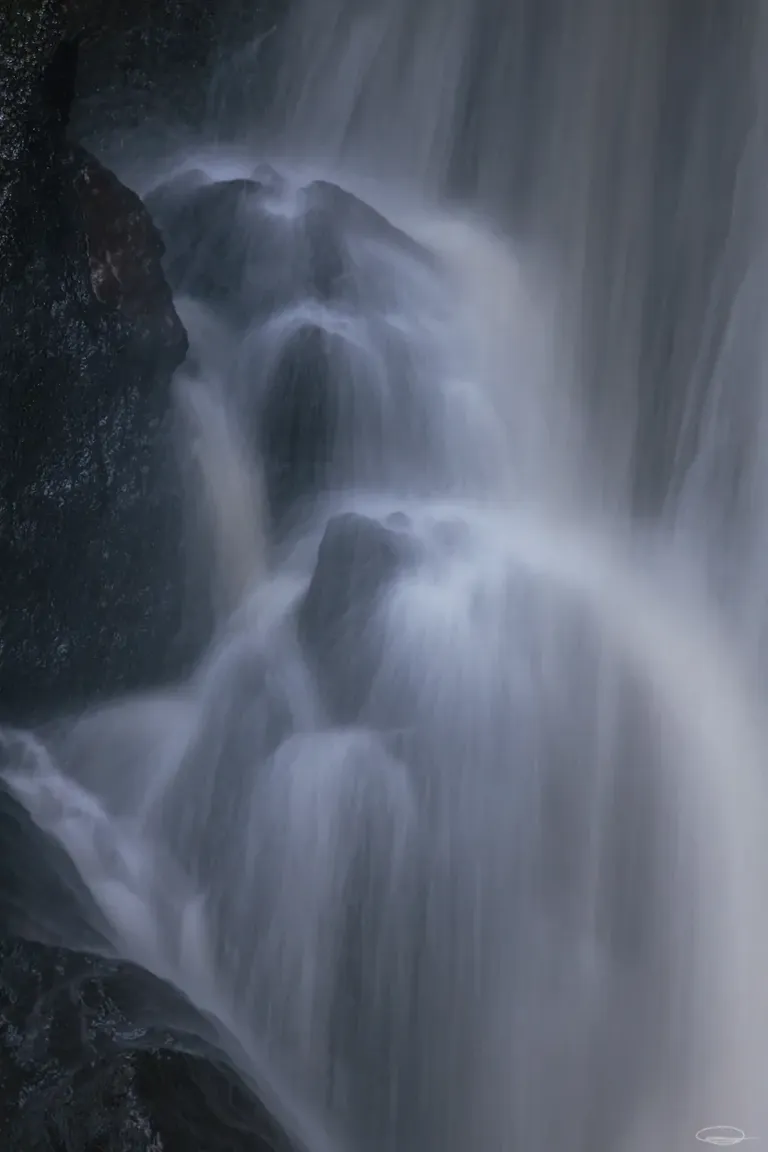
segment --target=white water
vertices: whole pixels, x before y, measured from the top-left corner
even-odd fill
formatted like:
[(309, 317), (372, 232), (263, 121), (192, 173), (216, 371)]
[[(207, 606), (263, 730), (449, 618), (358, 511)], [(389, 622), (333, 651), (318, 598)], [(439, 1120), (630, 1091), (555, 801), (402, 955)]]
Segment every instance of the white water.
[[(502, 212), (510, 165), (500, 160), (508, 56), (523, 36), (525, 6), (480, 5), (335, 2), (297, 7), (277, 117), (236, 148), (199, 147), (141, 174), (147, 192), (178, 172), (202, 169), (207, 184), (248, 176), (267, 160), (286, 178), (234, 213), (209, 214), (217, 267), (236, 296), (215, 305), (192, 278), (180, 288), (193, 357), (177, 381), (180, 435), (190, 467), (190, 522), (199, 561), (209, 567), (219, 631), (189, 684), (76, 717), (49, 736), (6, 732), (7, 779), (38, 824), (63, 845), (109, 926), (113, 950), (177, 986), (208, 1021), (201, 1026), (307, 1152), (415, 1152), (686, 1149), (707, 1125), (730, 1125), (768, 1140), (768, 941), (762, 917), (766, 882), (766, 686), (762, 680), (763, 396), (759, 266), (728, 299), (732, 334), (708, 379), (676, 380), (702, 423), (694, 468), (671, 476), (664, 515), (640, 530), (628, 500), (639, 405), (639, 327), (630, 289), (646, 274), (636, 246), (643, 196), (622, 169), (619, 238), (597, 384), (614, 383), (595, 398), (586, 386), (575, 298), (591, 291), (585, 263), (589, 175), (598, 167), (602, 94), (589, 93), (582, 124), (570, 104), (593, 67), (618, 102), (619, 63), (634, 44), (647, 69), (627, 77), (629, 137), (639, 151), (653, 110), (663, 34), (651, 5), (630, 4), (621, 19), (595, 0), (575, 28), (563, 22), (574, 56), (551, 96), (552, 139), (570, 122), (582, 151), (562, 150), (576, 207), (563, 214), (553, 193), (551, 155), (536, 166), (555, 241), (513, 240)], [(748, 478), (732, 506), (716, 467), (729, 385), (739, 417), (738, 463)], [(440, 203), (453, 161), (470, 137), (478, 153), (469, 214)], [(353, 190), (424, 250), (320, 193), (320, 228), (313, 224), (317, 177)], [(472, 66), (465, 44), (482, 31), (484, 74), (472, 133), (458, 124)], [(273, 464), (304, 419), (302, 446), (323, 462), (297, 485)], [(759, 260), (761, 222), (739, 198), (733, 228), (752, 229)], [(760, 134), (744, 146), (755, 198)], [(330, 391), (336, 397), (327, 423), (307, 424)], [(323, 260), (341, 258), (329, 288)], [(275, 382), (284, 389), (283, 406), (269, 407)], [(488, 56), (488, 21), (500, 23)]]

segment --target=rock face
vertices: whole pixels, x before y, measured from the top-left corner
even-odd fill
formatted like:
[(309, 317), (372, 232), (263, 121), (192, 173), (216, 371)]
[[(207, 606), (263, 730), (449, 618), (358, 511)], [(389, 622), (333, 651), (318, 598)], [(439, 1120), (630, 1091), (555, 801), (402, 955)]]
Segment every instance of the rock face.
[[(166, 244), (169, 279), (246, 328), (262, 315), (275, 317), (287, 303), (347, 304), (356, 296), (346, 254), (346, 237), (391, 243), (400, 237), (385, 220), (343, 190), (318, 182), (306, 188), (299, 230), (288, 237), (268, 205), (281, 180), (266, 170), (184, 199), (177, 232), (164, 219), (160, 199), (149, 209), (89, 152), (69, 138), (73, 95), (82, 89), (82, 59), (96, 98), (113, 83), (105, 62), (134, 57), (138, 73), (163, 57), (179, 27), (194, 47), (184, 66), (203, 62), (216, 5), (200, 0), (147, 0), (110, 6), (98, 0), (0, 0), (0, 665), (0, 722), (24, 723), (181, 675), (204, 639), (185, 626), (184, 524), (167, 423), (171, 377), (186, 355), (188, 343), (161, 266)], [(50, 864), (50, 853), (9, 797), (0, 793), (0, 1136), (13, 1152), (253, 1152), (288, 1147), (262, 1110), (214, 1062), (179, 1051), (172, 1036), (149, 1032), (146, 1022), (157, 984), (125, 967), (59, 949), (55, 938), (32, 944), (13, 935), (31, 930), (25, 910), (39, 906), (65, 908), (71, 876)], [(330, 367), (350, 354), (317, 325), (307, 324), (283, 345), (258, 414), (271, 450), (269, 480), (274, 510), (319, 484), (329, 463), (324, 457), (340, 418)], [(304, 641), (318, 655), (324, 612), (343, 613), (330, 568), (337, 564), (360, 597), (359, 621), (405, 556), (394, 534), (358, 517), (331, 525), (303, 617)], [(355, 685), (341, 667), (343, 645), (330, 655), (340, 716), (355, 714), (365, 701), (358, 695), (377, 658), (369, 650)], [(245, 251), (231, 223), (239, 213), (250, 218), (255, 251)], [(311, 412), (303, 411), (309, 386), (317, 393)], [(155, 16), (166, 30), (153, 40)], [(194, 16), (208, 13), (193, 33)], [(140, 119), (141, 99), (130, 113)]]
[(68, 952), (29, 944), (7, 943), (0, 952), (0, 1131), (9, 1152), (186, 1152), (197, 1148), (219, 1152), (290, 1152), (289, 1146), (262, 1109), (218, 1066), (180, 1051), (172, 1037), (135, 1024), (141, 1007), (163, 993), (134, 970)]
[(227, 321), (243, 329), (274, 309), (289, 303), (296, 290), (290, 275), (289, 231), (266, 211), (272, 184), (259, 179), (242, 178), (211, 182), (199, 170), (192, 170), (162, 185), (147, 198), (147, 204), (162, 233), (167, 249), (166, 265), (169, 279), (177, 291), (196, 298), (225, 316)]
[(298, 633), (306, 655), (317, 672), (330, 713), (337, 723), (357, 723), (364, 711), (381, 658), (382, 635), (376, 625), (376, 609), (392, 580), (417, 559), (417, 549), (413, 538), (407, 533), (356, 513), (347, 513), (332, 518), (328, 524), (319, 548), (315, 571), (298, 613)]
[[(161, 268), (162, 241), (139, 199), (91, 156), (67, 140), (65, 130), (77, 53), (70, 43), (51, 43), (61, 26), (42, 11), (34, 61), (19, 62), (21, 90), (4, 125), (0, 246), (4, 271), (0, 297), (0, 709), (15, 719), (75, 704), (85, 697), (145, 682), (172, 670), (178, 626), (180, 541), (172, 528), (178, 519), (162, 433), (172, 373), (185, 357), (187, 342)], [(28, 42), (19, 40), (14, 47), (21, 59)], [(33, 65), (37, 70), (37, 85), (28, 83)]]
[(328, 182), (316, 180), (291, 193), (281, 175), (268, 166), (261, 164), (251, 176), (213, 180), (199, 169), (188, 170), (163, 183), (147, 197), (147, 204), (167, 246), (166, 269), (174, 288), (226, 313), (229, 322), (245, 328), (275, 313), (309, 301), (328, 306), (359, 304), (355, 265), (349, 254), (353, 247), (386, 247), (422, 266), (432, 268), (435, 264), (429, 253), (370, 206), (346, 190)]
[(167, 246), (165, 268), (175, 291), (202, 306), (222, 332), (223, 362), (214, 366), (228, 388), (228, 399), (262, 462), (266, 499), (273, 526), (279, 534), (300, 506), (328, 488), (381, 481), (396, 457), (397, 471), (435, 455), (429, 391), (420, 386), (419, 371), (409, 339), (391, 318), (402, 307), (398, 287), (401, 274), (416, 286), (440, 272), (433, 255), (348, 190), (319, 179), (302, 185), (264, 164), (236, 178), (220, 179), (198, 168), (175, 173), (148, 194), (147, 204)]
[[(145, 138), (148, 124), (157, 123), (164, 129), (199, 127), (209, 115), (225, 111), (228, 121), (239, 115), (250, 119), (257, 108), (267, 106), (273, 91), (278, 59), (276, 28), (292, 0), (179, 0), (65, 0), (67, 34), (79, 36), (80, 56), (72, 120), (75, 135), (101, 154), (103, 148), (119, 151), (136, 129)], [(40, 0), (22, 0), (29, 7), (38, 7)], [(0, 11), (4, 3), (12, 6), (12, 0), (0, 0)]]
[[(66, 137), (77, 82), (78, 42), (90, 4), (42, 0), (0, 0), (0, 702), (0, 722), (24, 723), (99, 697), (178, 675), (195, 653), (196, 642), (182, 636), (183, 558), (178, 493), (166, 428), (171, 376), (186, 355), (187, 341), (162, 270), (163, 242), (142, 202), (93, 156)], [(38, 881), (34, 841), (8, 797), (0, 797), (0, 1138), (12, 1152), (167, 1152), (193, 1147), (254, 1152), (269, 1124), (250, 1100), (222, 1107), (233, 1091), (220, 1069), (175, 1051), (169, 1036), (152, 1036), (136, 1023), (152, 984), (122, 967), (11, 936)], [(280, 1147), (273, 1133), (267, 1146)]]

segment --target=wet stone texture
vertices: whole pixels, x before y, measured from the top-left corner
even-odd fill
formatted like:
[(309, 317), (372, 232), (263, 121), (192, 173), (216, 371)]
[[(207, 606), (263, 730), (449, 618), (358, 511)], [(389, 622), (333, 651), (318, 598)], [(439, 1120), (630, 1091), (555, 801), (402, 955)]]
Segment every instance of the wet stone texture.
[(109, 971), (94, 961), (66, 953), (27, 944), (7, 943), (0, 954), (0, 1127), (9, 1149), (49, 1151), (72, 1148), (86, 1152), (116, 1149), (126, 1152), (160, 1152), (164, 1145), (137, 1093), (137, 1053), (120, 1053), (120, 1039), (126, 1044), (135, 1041), (124, 1013), (109, 990)]
[[(269, 101), (270, 78), (274, 73), (273, 31), (292, 0), (68, 0), (68, 27), (82, 36), (73, 123), (79, 137), (112, 150), (120, 148), (119, 136), (138, 127), (144, 136), (149, 121), (159, 121), (164, 128), (198, 126), (208, 113), (221, 111), (226, 104), (245, 105), (252, 115), (255, 105)], [(211, 73), (218, 63), (221, 75)], [(258, 52), (250, 46), (259, 43)]]
[[(78, 86), (78, 56), (94, 39), (104, 41), (106, 5), (64, 0), (0, 0), (0, 722), (24, 723), (124, 690), (157, 684), (187, 668), (202, 640), (184, 630), (183, 546), (178, 488), (167, 427), (172, 374), (186, 356), (187, 341), (161, 268), (161, 237), (139, 198), (68, 135), (72, 98)], [(0, 1142), (10, 1152), (168, 1152), (197, 1148), (221, 1152), (278, 1146), (274, 1137), (262, 1144), (252, 1101), (237, 1105), (249, 1122), (238, 1123), (232, 1088), (219, 1068), (176, 1051), (171, 1036), (151, 1035), (136, 1023), (148, 980), (106, 962), (15, 938), (27, 888), (39, 897), (36, 846), (7, 795), (0, 802)], [(118, 23), (110, 32), (112, 46), (127, 43)], [(136, 3), (136, 20), (150, 6), (157, 18), (163, 6)], [(160, 39), (174, 31), (155, 19)]]
[(263, 1111), (220, 1066), (183, 1052), (172, 1035), (136, 1023), (139, 1012), (156, 995), (157, 987), (135, 970), (56, 949), (7, 941), (0, 952), (0, 1135), (10, 1152), (290, 1152), (288, 1145)]
[(0, 145), (3, 153), (0, 234), (0, 462), (0, 710), (17, 721), (32, 711), (48, 712), (170, 672), (178, 629), (180, 543), (173, 526), (179, 522), (163, 433), (172, 373), (186, 355), (187, 342), (161, 268), (162, 242), (140, 200), (86, 152), (68, 141), (65, 131), (77, 57), (71, 45), (54, 42), (62, 27), (52, 15), (48, 33), (44, 6), (32, 52), (23, 40), (11, 41), (12, 61), (20, 57), (17, 99), (6, 77)]

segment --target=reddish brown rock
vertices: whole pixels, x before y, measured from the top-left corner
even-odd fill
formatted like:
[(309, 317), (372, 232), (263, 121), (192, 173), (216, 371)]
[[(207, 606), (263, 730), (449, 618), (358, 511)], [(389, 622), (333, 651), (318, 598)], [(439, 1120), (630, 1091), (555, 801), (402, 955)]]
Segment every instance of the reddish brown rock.
[(83, 218), (85, 242), (93, 291), (98, 301), (109, 309), (118, 309), (134, 322), (142, 322), (163, 340), (184, 344), (185, 334), (173, 304), (172, 294), (164, 276), (161, 263), (164, 247), (160, 234), (139, 196), (120, 182), (115, 175), (84, 150), (76, 149), (75, 186)]

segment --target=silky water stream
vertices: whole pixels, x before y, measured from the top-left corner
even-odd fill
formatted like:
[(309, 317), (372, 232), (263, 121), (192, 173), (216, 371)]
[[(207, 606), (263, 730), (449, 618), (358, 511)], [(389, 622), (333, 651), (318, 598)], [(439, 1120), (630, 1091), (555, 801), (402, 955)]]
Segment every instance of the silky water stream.
[[(167, 243), (167, 267), (192, 347), (175, 390), (177, 438), (189, 496), (190, 562), (206, 575), (215, 625), (209, 649), (187, 682), (28, 731), (2, 732), (4, 780), (38, 826), (69, 857), (79, 926), (68, 929), (59, 906), (29, 910), (30, 932), (53, 932), (76, 948), (89, 921), (107, 953), (130, 961), (174, 987), (191, 1006), (184, 1028), (217, 1050), (306, 1152), (629, 1152), (696, 1147), (696, 1139), (768, 1139), (768, 951), (765, 926), (766, 729), (759, 513), (768, 503), (762, 464), (761, 246), (730, 302), (731, 324), (702, 400), (700, 449), (653, 522), (634, 518), (623, 468), (575, 368), (573, 287), (580, 248), (513, 231), (500, 206), (509, 187), (499, 108), (513, 94), (507, 60), (525, 31), (515, 4), (489, 37), (492, 4), (331, 1), (297, 6), (284, 33), (286, 60), (275, 109), (227, 145), (204, 140), (132, 170)], [(740, 406), (744, 483), (738, 515), (724, 516), (715, 461), (729, 414), (728, 386)], [(619, 22), (594, 1), (583, 16), (582, 65), (611, 56)], [(471, 137), (477, 164), (462, 208), (445, 197), (458, 153)], [(584, 114), (580, 142), (586, 167), (603, 112), (595, 99)], [(632, 439), (633, 405), (613, 403), (614, 448)], [(653, 100), (636, 82), (628, 97), (641, 128)], [(564, 82), (553, 106), (564, 117), (574, 88)], [(461, 103), (473, 100), (477, 123), (468, 127)]]

